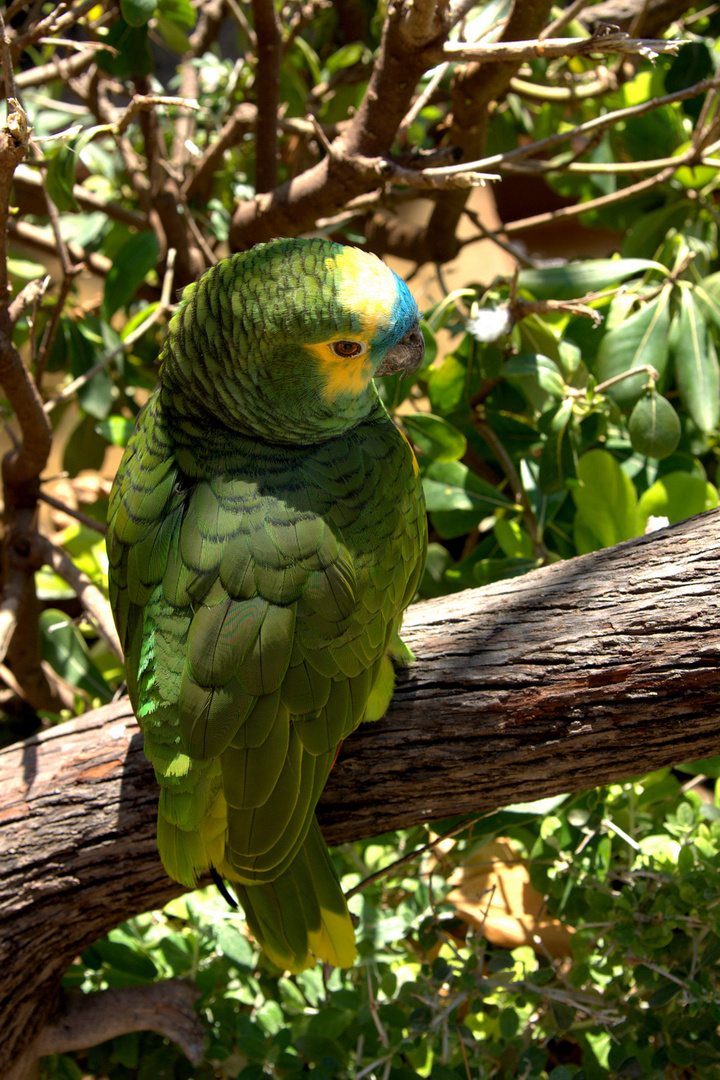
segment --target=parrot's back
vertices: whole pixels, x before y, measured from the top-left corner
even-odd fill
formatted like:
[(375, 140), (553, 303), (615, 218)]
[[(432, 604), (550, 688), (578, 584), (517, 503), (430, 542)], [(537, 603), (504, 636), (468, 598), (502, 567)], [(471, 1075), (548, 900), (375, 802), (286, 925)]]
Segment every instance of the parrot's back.
[(355, 957), (353, 930), (339, 883), (313, 814), (341, 743), (361, 721), (383, 715), (393, 690), (392, 658), (403, 656), (398, 634), (403, 611), (414, 595), (424, 562), (426, 529), (420, 484), (412, 451), (375, 398), (359, 421), (313, 443), (254, 437), (220, 423), (205, 426), (189, 405), (179, 405), (168, 378), (144, 407), (120, 468), (111, 497), (108, 540), (112, 602), (126, 656), (128, 689), (161, 787), (157, 843), (168, 874), (190, 887), (210, 868), (233, 882), (255, 936), (277, 965), (299, 971), (319, 958), (346, 967)]

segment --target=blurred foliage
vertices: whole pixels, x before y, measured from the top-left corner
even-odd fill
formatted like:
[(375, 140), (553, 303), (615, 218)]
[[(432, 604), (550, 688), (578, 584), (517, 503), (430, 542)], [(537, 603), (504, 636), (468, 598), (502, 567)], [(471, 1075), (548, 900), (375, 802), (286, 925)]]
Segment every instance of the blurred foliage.
[[(193, 1068), (176, 1048), (153, 1033), (130, 1034), (76, 1055), (45, 1060), (42, 1080), (290, 1077), (310, 1072), (318, 1080), (494, 1077), (533, 1080), (720, 1077), (720, 876), (720, 758), (677, 772), (665, 771), (538, 807), (512, 808), (469, 824), (438, 862), (426, 854), (370, 883), (353, 897), (361, 960), (351, 972), (313, 970), (291, 978), (273, 969), (214, 890), (200, 891), (125, 924), (85, 951), (67, 972), (66, 985), (86, 991), (187, 976), (197, 983), (207, 1035), (206, 1062)], [(617, 257), (549, 265), (527, 263), (517, 276), (438, 295), (425, 311), (426, 359), (414, 379), (382, 379), (381, 393), (417, 449), (430, 518), (431, 544), (420, 596), (430, 598), (497, 581), (643, 534), (651, 518), (678, 520), (718, 505), (720, 278), (717, 196), (717, 90), (625, 119), (553, 157), (545, 182), (562, 198), (590, 205), (581, 221), (619, 234)], [(70, 493), (96, 522), (104, 520), (108, 485), (81, 486), (128, 437), (135, 416), (156, 380), (156, 359), (162, 339), (159, 299), (164, 258), (127, 162), (146, 154), (141, 126), (128, 124), (124, 157), (112, 126), (78, 105), (58, 76), (23, 94), (50, 197), (59, 211), (63, 237), (109, 262), (98, 296), (89, 301), (70, 280), (59, 313), (51, 291), (17, 324), (17, 343), (47, 398), (79, 378), (77, 395), (51, 412)], [(284, 107), (279, 180), (289, 179), (314, 160), (310, 137), (290, 123), (309, 114), (324, 125), (342, 122), (362, 99), (382, 31), (383, 7), (356, 5), (362, 40), (348, 40), (336, 6), (318, 6), (289, 40), (279, 82)], [(718, 71), (718, 15), (689, 8), (680, 55), (633, 61), (609, 92), (556, 104), (512, 89), (490, 114), (487, 153), (497, 153), (679, 90)], [(494, 837), (509, 838), (551, 915), (572, 931), (568, 956), (490, 942), (446, 901), (451, 874)], [(120, 15), (95, 31), (104, 44), (96, 77), (131, 99), (134, 80), (148, 79), (153, 94), (178, 93), (177, 58), (186, 52), (199, 9), (187, 0), (119, 0)], [(83, 618), (70, 588), (52, 573), (38, 573), (43, 658), (74, 696), (76, 712), (109, 700), (121, 684), (119, 665)], [(185, 149), (196, 166), (233, 110), (252, 96), (253, 68), (240, 51), (216, 46), (193, 60), (198, 79), (197, 108)], [(225, 149), (188, 209), (195, 227), (217, 255), (224, 255), (235, 202), (254, 195), (254, 142), (248, 131)], [(346, 890), (427, 842), (431, 834), (419, 828), (349, 845), (333, 853)], [(98, 585), (107, 587), (103, 539), (87, 525), (64, 523), (54, 538)], [(522, 74), (537, 87), (587, 82), (605, 69), (594, 58), (534, 59)], [(448, 120), (447, 74), (407, 129), (402, 147), (435, 148)], [(612, 165), (680, 156), (702, 135), (705, 159), (637, 193), (637, 176)], [(41, 256), (13, 246), (8, 264), (13, 293), (46, 272)], [(470, 10), (465, 32), (483, 36), (508, 6), (491, 1)], [(169, 145), (186, 108), (162, 101), (153, 107), (162, 138)], [(56, 46), (38, 39), (24, 53), (24, 69), (50, 62)], [(339, 240), (366, 242), (353, 216), (324, 229)], [(627, 188), (627, 198), (595, 207), (591, 202)], [(24, 220), (45, 225), (46, 216), (30, 208)], [(463, 825), (449, 819), (437, 831)]]

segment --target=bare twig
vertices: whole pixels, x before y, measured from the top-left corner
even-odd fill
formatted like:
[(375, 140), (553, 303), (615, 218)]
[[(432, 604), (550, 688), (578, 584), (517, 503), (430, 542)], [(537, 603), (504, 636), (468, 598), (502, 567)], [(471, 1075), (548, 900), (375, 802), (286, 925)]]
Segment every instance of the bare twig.
[(443, 48), (443, 55), (448, 60), (482, 63), (502, 61), (515, 62), (540, 58), (548, 59), (606, 53), (638, 54), (648, 58), (661, 54), (676, 54), (680, 46), (687, 43), (683, 40), (667, 41), (660, 39), (637, 39), (621, 32), (613, 34), (586, 38), (563, 38), (528, 41), (502, 42), (490, 44), (470, 44), (462, 42), (447, 42)]
[(8, 309), (10, 321), (14, 325), (28, 307), (33, 307), (44, 294), (50, 282), (50, 276), (46, 274), (44, 278), (30, 281), (18, 292), (9, 305)]
[(73, 518), (85, 526), (102, 535), (106, 535), (107, 529), (105, 525), (80, 511), (67, 505), (45, 492), (40, 491), (38, 495), (39, 500)]
[(135, 94), (125, 112), (115, 124), (115, 132), (118, 136), (123, 135), (133, 120), (141, 113), (151, 111), (157, 106), (174, 107), (196, 111), (201, 108), (197, 101), (179, 96), (168, 96), (153, 94)]
[(654, 176), (604, 196), (582, 203), (561, 208), (557, 210), (514, 221), (502, 227), (505, 235), (512, 235), (528, 229), (556, 221), (572, 219), (589, 211), (610, 206), (661, 185), (671, 178), (677, 170), (677, 164), (664, 169)]

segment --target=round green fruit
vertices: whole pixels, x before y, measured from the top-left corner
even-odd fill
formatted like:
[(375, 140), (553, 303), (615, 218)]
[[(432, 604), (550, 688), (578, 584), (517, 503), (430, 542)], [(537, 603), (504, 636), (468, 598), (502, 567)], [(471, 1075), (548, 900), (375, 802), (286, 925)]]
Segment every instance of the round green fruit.
[(676, 450), (681, 436), (681, 425), (678, 415), (668, 400), (653, 389), (638, 400), (633, 409), (628, 422), (628, 429), (633, 449), (641, 454), (658, 459), (666, 458)]

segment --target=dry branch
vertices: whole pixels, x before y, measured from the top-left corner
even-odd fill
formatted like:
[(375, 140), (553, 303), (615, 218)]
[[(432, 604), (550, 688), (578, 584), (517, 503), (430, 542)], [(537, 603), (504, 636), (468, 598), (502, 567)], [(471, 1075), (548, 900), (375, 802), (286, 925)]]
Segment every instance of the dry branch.
[[(720, 511), (714, 511), (652, 535), (479, 590), (417, 605), (407, 614), (405, 637), (419, 659), (400, 679), (388, 717), (359, 731), (347, 742), (322, 798), (319, 815), (328, 842), (335, 843), (453, 815), (489, 810), (501, 805), (584, 788), (720, 752)], [(0, 1077), (55, 1008), (57, 983), (67, 963), (85, 946), (134, 913), (161, 905), (183, 890), (164, 876), (155, 848), (156, 786), (142, 751), (142, 739), (125, 699), (0, 753), (0, 1013), (5, 1031), (0, 1052)]]

